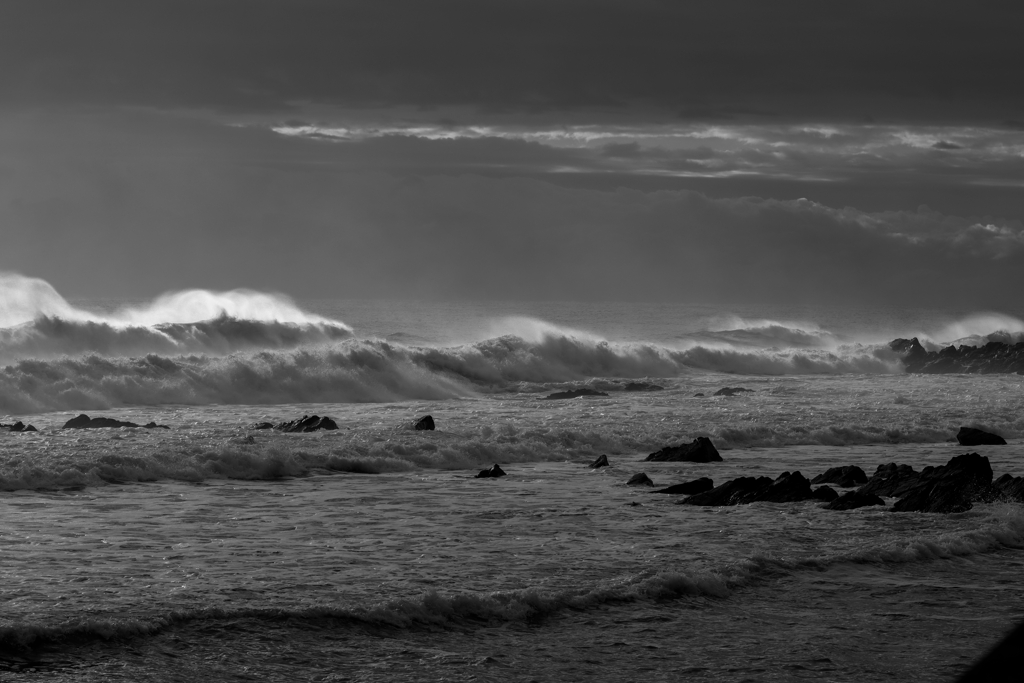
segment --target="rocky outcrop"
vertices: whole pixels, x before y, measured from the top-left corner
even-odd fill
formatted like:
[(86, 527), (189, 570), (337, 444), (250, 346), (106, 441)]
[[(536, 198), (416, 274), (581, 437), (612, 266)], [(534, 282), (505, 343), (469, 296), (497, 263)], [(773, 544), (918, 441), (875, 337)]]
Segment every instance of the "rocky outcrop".
[(885, 501), (876, 495), (869, 493), (864, 493), (858, 490), (845, 493), (834, 500), (824, 507), (824, 509), (837, 511), (857, 509), (861, 507), (870, 506), (885, 505)]
[(0, 424), (0, 428), (7, 428), (11, 432), (36, 432), (38, 431), (32, 424), (26, 425), (20, 420), (10, 425)]
[(682, 504), (709, 506), (736, 505), (757, 502), (775, 502), (780, 503), (807, 500), (814, 497), (808, 480), (799, 472), (784, 472), (774, 480), (767, 477), (743, 477), (732, 480), (707, 492), (696, 494), (682, 501)]
[(929, 512), (942, 513), (961, 512), (971, 509), (974, 502), (991, 498), (992, 471), (988, 458), (975, 453), (967, 453), (953, 458), (944, 466), (924, 468), (919, 474), (913, 487), (904, 493), (903, 497), (893, 505), (893, 512)]
[(303, 433), (321, 430), (337, 430), (338, 426), (335, 421), (328, 417), (320, 417), (316, 415), (308, 416), (303, 415), (303, 418), (287, 422), (283, 422), (273, 427), (276, 430), (291, 433)]
[(813, 490), (812, 495), (813, 499), (829, 502), (836, 500), (839, 496), (837, 492), (829, 486), (825, 485)]
[(722, 461), (723, 459), (709, 438), (705, 437), (698, 437), (690, 443), (677, 446), (667, 446), (656, 452), (648, 455), (645, 461), (660, 462), (675, 462), (679, 461), (704, 463)]
[(956, 436), (957, 441), (961, 445), (970, 447), (982, 445), (1006, 445), (1005, 439), (998, 435), (974, 428), (965, 427), (961, 427)]
[(632, 476), (626, 483), (627, 486), (654, 486), (653, 481), (644, 473), (639, 473)]
[(630, 382), (623, 387), (623, 391), (630, 392), (659, 391), (665, 389), (662, 386), (650, 383)]
[[(69, 420), (63, 425), (63, 429), (115, 428), (126, 427), (138, 428), (140, 425), (129, 421), (122, 421), (111, 418), (102, 417), (92, 418), (84, 414), (81, 414), (76, 417)], [(166, 425), (159, 425), (154, 422), (151, 422), (140, 426), (148, 429), (160, 428), (169, 429)]]
[(744, 393), (753, 393), (753, 390), (740, 387), (725, 387), (713, 393), (713, 396), (732, 396)]
[(674, 485), (654, 491), (656, 493), (679, 495), (691, 495), (712, 490), (714, 487), (713, 480), (707, 477), (703, 477), (692, 481)]
[(597, 391), (587, 388), (581, 388), (562, 392), (558, 392), (548, 395), (544, 400), (549, 400), (572, 399), (587, 396), (596, 396), (605, 397), (609, 395), (606, 393)]
[(830, 468), (823, 473), (811, 479), (811, 484), (834, 484), (841, 487), (850, 487), (865, 484), (868, 480), (866, 474), (860, 467), (854, 466), (843, 466)]
[(996, 341), (992, 341), (982, 346), (949, 346), (938, 351), (927, 351), (916, 337), (911, 339), (895, 339), (889, 345), (892, 350), (902, 355), (902, 363), (908, 372), (936, 374), (941, 373), (1013, 373), (1024, 374), (1024, 341), (1012, 345)]
[(992, 483), (993, 499), (999, 499), (1020, 502), (1024, 503), (1024, 477), (1015, 477), (1009, 474), (1004, 474)]
[(590, 468), (596, 469), (598, 468), (610, 466), (607, 456), (602, 454), (594, 462), (590, 464)]
[(417, 421), (414, 425), (414, 430), (435, 430), (435, 424), (433, 419), (431, 415), (427, 415)]
[(862, 493), (888, 497), (900, 497), (912, 489), (917, 483), (920, 474), (907, 465), (897, 465), (893, 462), (885, 465), (879, 465), (875, 472), (865, 485), (858, 490)]
[(498, 464), (494, 464), (492, 467), (480, 471), (474, 478), (494, 478), (506, 476), (506, 473), (502, 470)]

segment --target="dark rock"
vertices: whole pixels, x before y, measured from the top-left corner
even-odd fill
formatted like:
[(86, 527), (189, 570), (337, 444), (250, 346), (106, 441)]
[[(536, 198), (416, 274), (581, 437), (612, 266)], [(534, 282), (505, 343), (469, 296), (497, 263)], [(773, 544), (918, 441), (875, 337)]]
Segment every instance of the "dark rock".
[(890, 497), (898, 497), (903, 495), (915, 486), (920, 475), (907, 465), (897, 465), (893, 463), (879, 465), (875, 472), (865, 485), (858, 490), (862, 493)]
[(590, 468), (597, 468), (610, 466), (607, 456), (602, 454), (592, 464), (591, 462)]
[(705, 437), (698, 437), (689, 444), (684, 444), (675, 447), (667, 446), (655, 453), (650, 454), (645, 460), (660, 462), (668, 461), (675, 462), (680, 461), (706, 463), (722, 461), (723, 459), (709, 438)]
[(650, 383), (646, 383), (630, 382), (623, 387), (623, 390), (629, 392), (656, 391), (663, 390), (665, 387)]
[(695, 397), (703, 397), (706, 395), (703, 393), (696, 393), (692, 396)]
[(303, 418), (287, 422), (280, 423), (273, 428), (277, 430), (290, 433), (302, 433), (320, 430), (338, 430), (337, 424), (330, 417), (308, 416), (303, 415)]
[(1024, 374), (1024, 341), (1012, 345), (996, 341), (991, 341), (980, 347), (963, 345), (959, 347), (949, 346), (939, 351), (928, 351), (922, 347), (917, 338), (893, 340), (889, 345), (892, 350), (902, 355), (901, 362), (909, 373), (1013, 373)]
[(481, 471), (474, 478), (494, 478), (506, 476), (506, 473), (502, 470), (498, 464), (494, 464), (492, 467)]
[(556, 392), (544, 398), (547, 400), (570, 399), (586, 396), (608, 396), (607, 393), (597, 391), (587, 388), (582, 388), (580, 389), (570, 390), (562, 392)]
[(23, 430), (23, 432), (36, 432), (38, 431), (33, 425), (29, 424)]
[(834, 500), (824, 507), (824, 509), (831, 510), (850, 510), (866, 506), (881, 505), (885, 505), (885, 501), (876, 495), (869, 493), (864, 493), (860, 490), (845, 493)]
[(161, 429), (170, 429), (169, 426), (164, 425), (160, 425), (152, 421), (142, 426), (143, 428), (150, 429), (160, 428)]
[(644, 473), (639, 473), (632, 476), (626, 483), (627, 486), (654, 486), (653, 481)]
[(918, 476), (918, 482), (891, 508), (896, 512), (928, 512), (945, 513), (962, 512), (973, 508), (973, 501), (989, 498), (991, 494), (992, 472), (988, 458), (975, 453), (967, 453), (953, 458), (944, 466), (924, 468)]
[(796, 502), (813, 498), (810, 482), (799, 472), (784, 472), (774, 480), (767, 477), (743, 477), (733, 480), (711, 490), (693, 495), (681, 503), (694, 505), (713, 506), (746, 504), (756, 502)]
[(1021, 669), (1021, 654), (1024, 650), (1024, 624), (1023, 622), (1004, 637), (999, 643), (980, 660), (974, 663), (969, 670), (957, 679), (956, 683), (1007, 683), (1019, 681)]
[(841, 487), (849, 487), (864, 484), (868, 481), (866, 474), (862, 469), (856, 466), (843, 466), (830, 468), (824, 473), (817, 476), (811, 479), (811, 484), (822, 484), (827, 483), (834, 484)]
[(1024, 502), (1024, 477), (1014, 477), (1009, 474), (1004, 474), (992, 483), (993, 494), (993, 498), (1020, 502)]
[(271, 429), (274, 428), (273, 423), (268, 422), (260, 422), (249, 425), (248, 429), (259, 430)]
[(431, 415), (427, 415), (422, 418), (415, 423), (414, 428), (416, 430), (435, 430), (435, 424), (433, 419)]
[(738, 394), (747, 393), (753, 393), (753, 391), (745, 388), (739, 387), (732, 388), (728, 386), (717, 391), (712, 395), (717, 396), (733, 396)]
[(812, 495), (814, 499), (830, 502), (837, 499), (839, 495), (836, 491), (829, 486), (825, 485), (813, 490)]
[(80, 415), (68, 421), (63, 425), (62, 429), (77, 428), (109, 428), (132, 427), (140, 427), (136, 423), (125, 421), (120, 421), (115, 419), (103, 417), (91, 418), (84, 414)]
[(692, 481), (674, 485), (654, 491), (654, 493), (691, 495), (712, 490), (714, 487), (712, 478), (703, 477)]
[(1003, 437), (974, 428), (965, 427), (961, 427), (956, 436), (956, 438), (960, 445), (967, 446), (992, 445), (1006, 445), (1006, 441)]
[(14, 423), (15, 424), (10, 425), (9, 430), (11, 432), (20, 432), (24, 431), (25, 427), (24, 423), (19, 420)]

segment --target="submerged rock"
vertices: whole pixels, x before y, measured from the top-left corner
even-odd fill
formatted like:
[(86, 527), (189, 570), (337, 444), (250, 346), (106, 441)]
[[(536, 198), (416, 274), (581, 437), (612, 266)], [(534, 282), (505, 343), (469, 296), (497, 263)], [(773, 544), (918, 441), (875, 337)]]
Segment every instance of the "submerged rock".
[(683, 444), (679, 446), (667, 446), (658, 451), (649, 455), (644, 461), (664, 462), (668, 461), (673, 462), (680, 461), (706, 463), (722, 461), (723, 459), (709, 438), (705, 437), (698, 437), (689, 444)]
[(959, 444), (965, 446), (994, 445), (1006, 445), (1005, 439), (998, 435), (974, 428), (965, 427), (961, 427), (956, 437)]
[(427, 415), (422, 418), (415, 423), (414, 428), (416, 430), (435, 430), (435, 424), (433, 419), (431, 415)]
[(152, 421), (142, 426), (143, 428), (150, 429), (154, 429), (158, 428), (163, 429), (170, 429), (170, 427), (165, 425), (160, 425)]
[(604, 467), (611, 466), (606, 455), (602, 454), (592, 463), (591, 463), (589, 467), (594, 469)]
[(249, 425), (247, 429), (259, 430), (272, 429), (274, 428), (274, 424), (270, 422), (262, 421), (264, 422), (259, 422)]
[(480, 471), (474, 478), (494, 478), (506, 476), (506, 473), (502, 470), (498, 464), (494, 464), (492, 467)]
[(841, 487), (849, 487), (864, 484), (868, 481), (866, 474), (860, 467), (854, 466), (843, 466), (830, 468), (823, 473), (811, 479), (811, 484), (834, 484)]
[(581, 388), (562, 392), (557, 392), (549, 395), (544, 399), (547, 400), (572, 399), (585, 396), (601, 396), (605, 397), (609, 394), (597, 391), (587, 388)]
[(967, 453), (953, 458), (944, 466), (924, 468), (918, 476), (918, 482), (891, 508), (896, 512), (931, 512), (944, 513), (961, 512), (972, 509), (974, 500), (983, 500), (991, 497), (992, 470), (988, 458), (975, 453)]
[(337, 430), (338, 426), (335, 421), (328, 417), (320, 417), (316, 415), (310, 416), (304, 416), (303, 418), (280, 423), (273, 428), (277, 430), (290, 433), (300, 433), (311, 432), (319, 430)]
[(651, 383), (631, 382), (626, 384), (623, 388), (624, 391), (631, 392), (654, 391), (659, 391), (664, 389), (664, 387)]
[(753, 391), (745, 388), (739, 387), (725, 387), (712, 394), (715, 396), (733, 396), (738, 394), (747, 393), (753, 393)]
[(850, 491), (841, 495), (824, 507), (824, 509), (831, 510), (851, 510), (866, 506), (885, 505), (885, 501), (876, 495), (858, 490), (856, 491)]
[(698, 493), (682, 501), (682, 504), (709, 506), (736, 505), (757, 502), (796, 502), (810, 499), (814, 497), (808, 480), (799, 472), (784, 472), (774, 480), (767, 477), (743, 477), (735, 479), (704, 493)]
[(632, 476), (626, 483), (627, 486), (654, 486), (653, 481), (644, 473), (639, 473)]
[(678, 495), (680, 494), (687, 495), (692, 495), (714, 489), (713, 480), (707, 477), (703, 477), (692, 481), (674, 485), (653, 492), (658, 493)]

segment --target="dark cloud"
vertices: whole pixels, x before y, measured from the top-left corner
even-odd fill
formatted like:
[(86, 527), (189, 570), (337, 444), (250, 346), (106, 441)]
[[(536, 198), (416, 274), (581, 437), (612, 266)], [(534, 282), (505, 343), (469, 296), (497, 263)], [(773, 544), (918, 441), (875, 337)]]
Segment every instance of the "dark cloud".
[(869, 113), (880, 120), (1001, 121), (1018, 118), (1024, 107), (1024, 90), (1007, 86), (1017, 81), (1024, 48), (1017, 32), (1024, 16), (1021, 3), (988, 4), (968, 11), (954, 2), (867, 0), (840, 6), (811, 0), (724, 0), (689, 2), (582, 0), (456, 0), (381, 2), (374, 0), (90, 0), (8, 0), (0, 12), (0, 101), (10, 103), (78, 102), (220, 107), (236, 111), (300, 108), (297, 103), (439, 106), (459, 104), (491, 111), (619, 111), (621, 115), (709, 120), (773, 115), (785, 119), (857, 120)]
[[(1024, 228), (1018, 220), (992, 216), (954, 216), (933, 210), (869, 211), (810, 202), (756, 198), (715, 198), (689, 190), (582, 189), (519, 177), (487, 177), (466, 171), (406, 173), (397, 165), (369, 168), (358, 159), (416, 157), (401, 145), (415, 144), (426, 163), (435, 151), (460, 164), (477, 158), (471, 141), (429, 141), (390, 137), (333, 145), (290, 139), (259, 128), (231, 128), (189, 119), (102, 110), (51, 113), (36, 111), (0, 119), (0, 223), (6, 228), (0, 268), (38, 276), (75, 295), (124, 295), (128, 285), (137, 296), (186, 287), (230, 288), (240, 286), (285, 291), (297, 296), (728, 301), (846, 301), (1015, 308), (1024, 280)], [(484, 140), (487, 158), (561, 152), (516, 141)]]

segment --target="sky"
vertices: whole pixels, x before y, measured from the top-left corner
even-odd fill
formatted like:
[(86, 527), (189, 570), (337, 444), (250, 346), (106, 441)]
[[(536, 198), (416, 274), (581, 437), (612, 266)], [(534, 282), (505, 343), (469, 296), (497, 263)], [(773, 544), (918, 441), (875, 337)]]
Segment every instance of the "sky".
[(1016, 310), (1024, 282), (1024, 89), (1019, 88), (1024, 8), (1020, 3), (858, 2), (731, 0), (674, 2), (586, 0), (440, 1), (230, 0), (5, 0), (0, 13), (0, 269), (46, 279), (67, 297), (146, 297), (174, 289), (247, 287), (300, 297), (892, 304)]

